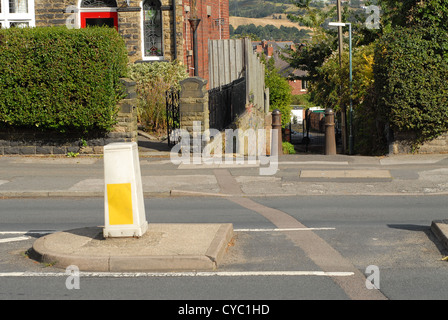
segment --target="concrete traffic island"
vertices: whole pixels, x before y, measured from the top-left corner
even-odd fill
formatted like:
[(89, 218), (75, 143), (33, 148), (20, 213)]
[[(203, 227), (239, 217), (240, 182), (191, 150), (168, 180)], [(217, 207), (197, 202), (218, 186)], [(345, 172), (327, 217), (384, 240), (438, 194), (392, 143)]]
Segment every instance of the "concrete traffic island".
[(225, 253), (233, 234), (233, 224), (148, 224), (148, 229), (142, 237), (104, 238), (102, 227), (88, 227), (58, 232), (41, 237), (34, 242), (32, 249), (32, 257), (39, 261), (50, 264), (58, 268), (66, 268), (71, 265), (75, 265), (82, 271), (113, 272), (154, 272), (187, 271), (212, 271), (217, 269)]
[(132, 143), (112, 143), (104, 147), (105, 194), (104, 199), (104, 227), (88, 227), (54, 233), (40, 238), (35, 241), (31, 251), (31, 256), (40, 261), (62, 268), (74, 265), (81, 271), (119, 272), (180, 271), (212, 271), (217, 268), (233, 235), (233, 227), (231, 223), (217, 224), (149, 224), (146, 218), (137, 144)]

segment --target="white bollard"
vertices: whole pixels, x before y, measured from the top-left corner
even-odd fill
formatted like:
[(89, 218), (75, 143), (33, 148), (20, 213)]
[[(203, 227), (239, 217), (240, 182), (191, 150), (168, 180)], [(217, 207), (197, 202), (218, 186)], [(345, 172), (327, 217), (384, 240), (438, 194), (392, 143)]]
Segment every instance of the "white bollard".
[(103, 231), (104, 238), (113, 237), (140, 237), (147, 231), (148, 225), (145, 214), (144, 202), (138, 151), (137, 143), (131, 142), (129, 143), (112, 143), (104, 146), (104, 166), (105, 194), (104, 198), (105, 210), (105, 225)]

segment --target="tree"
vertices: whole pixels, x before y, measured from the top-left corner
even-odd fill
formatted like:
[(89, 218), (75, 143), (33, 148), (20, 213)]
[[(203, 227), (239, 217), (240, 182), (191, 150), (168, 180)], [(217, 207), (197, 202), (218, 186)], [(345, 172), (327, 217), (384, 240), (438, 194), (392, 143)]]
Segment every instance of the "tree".
[(379, 0), (383, 11), (382, 24), (385, 25), (387, 30), (389, 30), (394, 27), (401, 26), (413, 27), (418, 26), (440, 28), (448, 31), (448, 26), (446, 22), (448, 21), (448, 4), (446, 0), (404, 0)]
[(291, 101), (292, 97), (291, 92), (292, 91), (287, 79), (283, 78), (278, 72), (278, 70), (274, 66), (274, 58), (270, 58), (267, 62), (265, 57), (263, 55), (261, 60), (265, 63), (266, 67), (265, 76), (265, 85), (269, 88), (269, 92), (270, 112), (278, 108), (282, 115), (281, 119), (283, 128), (290, 122), (291, 112)]
[[(295, 21), (313, 28), (313, 37), (305, 46), (295, 52), (288, 52), (292, 57), (288, 60), (293, 67), (307, 71), (307, 77), (309, 84), (310, 100), (317, 105), (333, 108), (337, 112), (350, 104), (349, 65), (348, 35), (344, 37), (344, 43), (342, 65), (339, 64), (337, 29), (328, 27), (327, 21), (336, 21), (335, 7), (310, 8), (311, 0), (301, 0), (295, 4), (305, 14), (295, 17)], [(354, 112), (355, 148), (358, 143), (357, 152), (370, 153), (378, 153), (381, 148), (375, 146), (377, 142), (383, 142), (383, 127), (374, 111), (372, 91), (373, 91), (373, 54), (374, 42), (381, 33), (381, 30), (369, 30), (364, 23), (366, 18), (364, 10), (354, 9), (344, 5), (342, 15), (342, 21), (350, 21), (352, 25), (353, 57), (352, 67), (353, 71), (352, 94), (351, 98), (353, 103)], [(342, 29), (346, 32), (347, 28)]]

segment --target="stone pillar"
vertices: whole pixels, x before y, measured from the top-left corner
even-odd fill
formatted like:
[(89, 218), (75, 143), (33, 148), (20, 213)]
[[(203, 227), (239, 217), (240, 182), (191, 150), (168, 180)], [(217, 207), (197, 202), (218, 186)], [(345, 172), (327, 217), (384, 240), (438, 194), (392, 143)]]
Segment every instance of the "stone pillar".
[[(193, 78), (188, 78), (180, 82), (181, 88), (179, 100), (180, 128), (189, 132), (191, 141), (200, 137), (195, 136), (195, 135), (204, 133), (204, 131), (209, 129), (209, 111), (208, 100), (207, 80), (197, 77), (191, 77)], [(202, 141), (201, 146), (203, 147), (206, 143), (206, 141)], [(194, 125), (200, 123), (200, 127)]]

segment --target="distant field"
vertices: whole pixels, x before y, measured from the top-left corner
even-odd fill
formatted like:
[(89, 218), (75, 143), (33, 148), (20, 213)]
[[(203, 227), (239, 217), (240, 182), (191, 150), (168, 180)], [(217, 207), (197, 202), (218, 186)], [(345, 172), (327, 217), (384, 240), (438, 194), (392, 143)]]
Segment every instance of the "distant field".
[(286, 18), (286, 15), (282, 14), (282, 19), (273, 19), (272, 17), (258, 18), (252, 18), (240, 17), (230, 16), (229, 19), (230, 24), (236, 29), (239, 25), (248, 25), (253, 24), (256, 26), (261, 26), (272, 25), (278, 28), (282, 26), (289, 27), (295, 27), (300, 30), (301, 29), (308, 29), (308, 28), (300, 26), (296, 23), (291, 21)]

